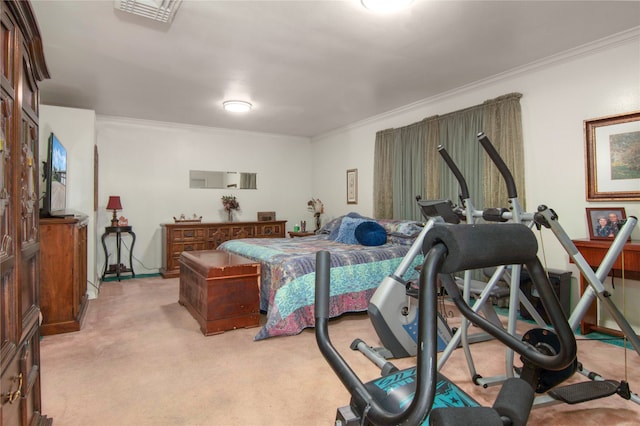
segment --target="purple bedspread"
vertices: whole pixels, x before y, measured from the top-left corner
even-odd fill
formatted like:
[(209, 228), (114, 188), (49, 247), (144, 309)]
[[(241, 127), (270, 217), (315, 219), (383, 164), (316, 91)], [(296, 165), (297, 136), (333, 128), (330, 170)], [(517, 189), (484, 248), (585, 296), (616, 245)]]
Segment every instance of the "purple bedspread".
[[(261, 310), (267, 313), (267, 321), (254, 339), (259, 340), (274, 336), (298, 334), (305, 328), (314, 326), (315, 270), (316, 251), (325, 250), (331, 252), (331, 283), (330, 316), (335, 317), (347, 312), (366, 311), (370, 297), (383, 279), (395, 270), (409, 249), (409, 245), (387, 243), (381, 246), (372, 247), (339, 243), (328, 239), (326, 234), (300, 238), (246, 239), (226, 241), (217, 249), (235, 253), (250, 259), (260, 261), (262, 265), (260, 296)], [(414, 261), (415, 266), (422, 262), (422, 257), (418, 256)]]

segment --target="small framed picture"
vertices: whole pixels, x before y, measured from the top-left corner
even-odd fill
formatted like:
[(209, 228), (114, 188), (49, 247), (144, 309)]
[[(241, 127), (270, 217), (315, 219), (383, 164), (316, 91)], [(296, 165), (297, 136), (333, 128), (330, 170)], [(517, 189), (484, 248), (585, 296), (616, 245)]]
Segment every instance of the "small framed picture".
[(272, 211), (270, 212), (257, 212), (257, 217), (258, 221), (275, 221), (276, 219), (276, 212)]
[(617, 234), (619, 230), (619, 222), (627, 218), (624, 207), (607, 207), (605, 208), (586, 208), (586, 212), (590, 239), (597, 239), (602, 240), (613, 239)]
[(357, 204), (357, 189), (358, 191), (357, 184), (358, 186), (357, 177), (357, 169), (349, 169), (346, 173), (347, 180), (346, 184), (347, 188), (347, 204)]

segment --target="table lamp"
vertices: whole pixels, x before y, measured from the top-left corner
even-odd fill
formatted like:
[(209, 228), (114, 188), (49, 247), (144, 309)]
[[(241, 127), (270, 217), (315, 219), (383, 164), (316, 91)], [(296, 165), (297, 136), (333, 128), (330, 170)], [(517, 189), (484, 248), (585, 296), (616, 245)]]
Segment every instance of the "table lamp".
[(116, 227), (118, 226), (117, 211), (122, 209), (121, 201), (119, 196), (109, 196), (109, 198), (107, 206), (107, 210), (113, 210), (113, 216), (111, 221), (111, 225), (112, 227)]

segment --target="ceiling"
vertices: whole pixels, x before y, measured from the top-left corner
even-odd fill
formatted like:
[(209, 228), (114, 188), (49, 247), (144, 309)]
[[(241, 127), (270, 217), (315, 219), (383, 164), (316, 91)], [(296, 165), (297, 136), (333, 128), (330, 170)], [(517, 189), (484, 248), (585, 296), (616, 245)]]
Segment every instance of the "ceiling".
[[(115, 10), (113, 1), (31, 0), (44, 42), (44, 53), (52, 79), (40, 83), (42, 104), (94, 110), (97, 114), (310, 137), (447, 92), (597, 40), (640, 26), (640, 1), (450, 1), (416, 0), (408, 10), (391, 15), (377, 15), (363, 8), (359, 0), (327, 1), (206, 1), (184, 0), (171, 26)], [(224, 99), (244, 99), (253, 103), (253, 110), (245, 116), (224, 111), (221, 104)]]

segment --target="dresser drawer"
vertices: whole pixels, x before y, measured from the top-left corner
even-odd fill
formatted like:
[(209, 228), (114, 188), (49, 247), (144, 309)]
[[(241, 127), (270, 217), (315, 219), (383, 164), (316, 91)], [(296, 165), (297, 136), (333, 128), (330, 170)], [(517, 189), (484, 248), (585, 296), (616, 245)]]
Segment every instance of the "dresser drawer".
[(285, 236), (284, 230), (284, 226), (276, 223), (277, 224), (260, 224), (256, 226), (256, 237), (261, 237), (276, 238), (280, 237), (284, 238)]
[(251, 225), (236, 225), (231, 227), (231, 239), (246, 238), (252, 238), (256, 237), (255, 226)]
[(231, 239), (230, 234), (231, 236), (231, 230), (229, 226), (222, 226), (218, 227), (207, 229), (207, 239), (209, 240), (214, 239), (224, 241)]
[(177, 258), (184, 251), (191, 251), (204, 250), (206, 249), (206, 245), (205, 241), (195, 241), (191, 242), (181, 242), (172, 244), (173, 250), (173, 256)]
[(171, 230), (171, 240), (175, 242), (194, 241), (204, 241), (206, 237), (206, 228), (186, 228), (184, 229), (175, 229)]

